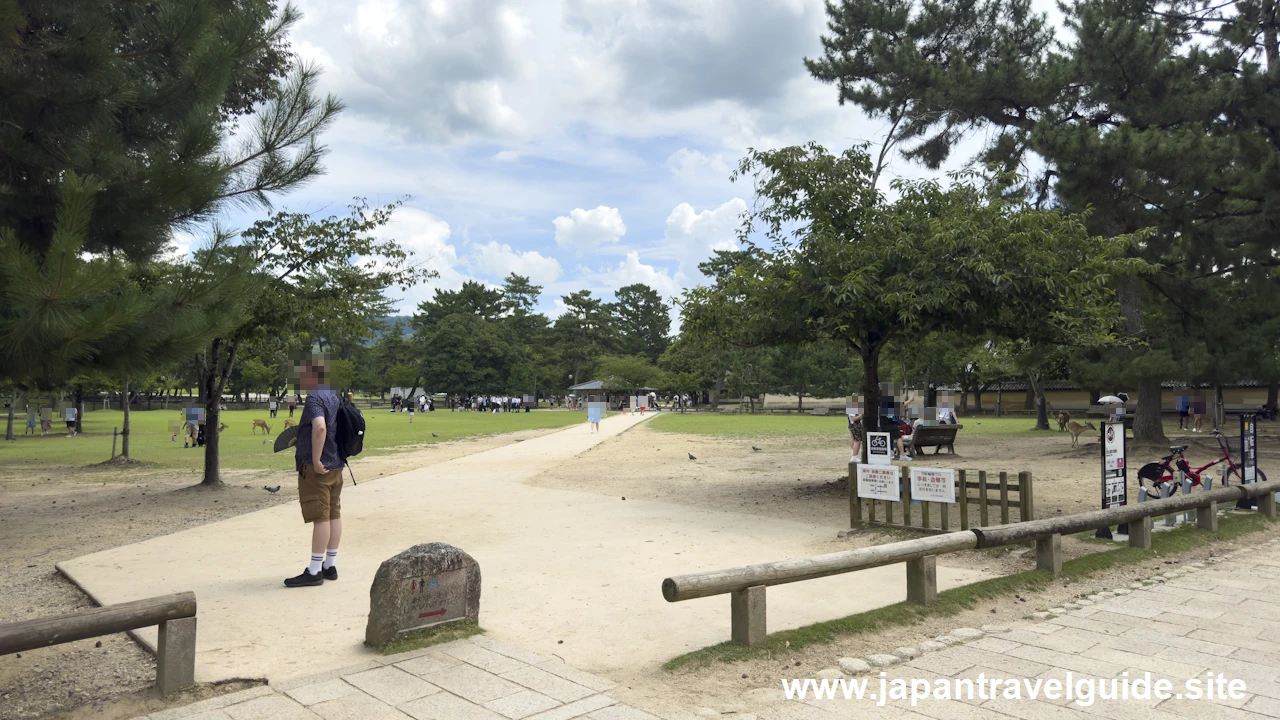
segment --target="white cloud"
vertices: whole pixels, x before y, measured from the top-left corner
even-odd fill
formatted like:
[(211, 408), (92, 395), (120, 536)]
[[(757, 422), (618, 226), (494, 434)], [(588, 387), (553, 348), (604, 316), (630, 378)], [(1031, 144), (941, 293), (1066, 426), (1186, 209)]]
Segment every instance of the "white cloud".
[(672, 298), (680, 293), (680, 285), (665, 269), (659, 270), (654, 266), (640, 262), (639, 252), (631, 251), (626, 254), (625, 259), (619, 262), (617, 266), (601, 274), (600, 277), (611, 291), (629, 285), (640, 283), (650, 286), (666, 298)]
[(713, 251), (738, 249), (737, 235), (747, 204), (743, 199), (735, 197), (715, 208), (699, 212), (687, 202), (676, 206), (667, 217), (661, 250), (652, 255), (656, 257), (678, 260), (678, 269), (675, 277), (686, 287), (698, 284), (706, 280), (696, 266), (710, 257)]
[(435, 218), (428, 212), (414, 208), (400, 208), (392, 217), (391, 221), (377, 232), (380, 236), (393, 238), (405, 249), (413, 252), (412, 261), (415, 265), (438, 272), (438, 277), (410, 289), (399, 302), (401, 313), (412, 313), (420, 301), (431, 298), (435, 288), (457, 290), (468, 277), (458, 270), (459, 258), (456, 247), (448, 242), (452, 233), (449, 223)]
[(502, 279), (513, 272), (529, 277), (534, 284), (546, 284), (556, 281), (561, 273), (561, 266), (555, 258), (547, 257), (536, 251), (515, 252), (509, 245), (492, 241), (484, 245), (477, 245), (467, 265), (473, 269)]
[(556, 229), (555, 240), (558, 245), (579, 253), (608, 244), (616, 244), (627, 230), (618, 209), (602, 205), (592, 210), (577, 208), (571, 211), (569, 215), (556, 217), (553, 222)]
[(681, 148), (667, 158), (665, 165), (674, 175), (685, 180), (693, 180), (705, 178), (715, 181), (723, 181), (727, 180), (732, 170), (722, 154), (706, 155), (701, 152), (687, 148)]

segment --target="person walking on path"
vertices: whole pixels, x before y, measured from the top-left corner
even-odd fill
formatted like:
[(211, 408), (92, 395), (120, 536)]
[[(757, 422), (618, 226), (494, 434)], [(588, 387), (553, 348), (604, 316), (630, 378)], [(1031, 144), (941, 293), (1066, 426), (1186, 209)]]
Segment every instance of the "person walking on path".
[(300, 396), (295, 396), (295, 399), (291, 399), (289, 402), (289, 416), (291, 419), (294, 415), (295, 410), (298, 399), (300, 399)]
[(852, 454), (849, 462), (856, 463), (861, 462), (861, 445), (865, 433), (864, 424), (864, 414), (861, 408), (861, 400), (857, 395), (853, 395), (846, 410), (848, 428), (850, 432), (850, 445)]
[(308, 393), (297, 435), (295, 462), (298, 473), (299, 498), (303, 521), (312, 525), (310, 565), (298, 576), (285, 579), (286, 587), (301, 587), (321, 585), (327, 580), (338, 580), (336, 560), (342, 533), (340, 514), (340, 497), (343, 483), (342, 462), (338, 456), (336, 441), (336, 425), (340, 398), (329, 386), (328, 367), (324, 360), (314, 358), (303, 362), (300, 368), (300, 384)]

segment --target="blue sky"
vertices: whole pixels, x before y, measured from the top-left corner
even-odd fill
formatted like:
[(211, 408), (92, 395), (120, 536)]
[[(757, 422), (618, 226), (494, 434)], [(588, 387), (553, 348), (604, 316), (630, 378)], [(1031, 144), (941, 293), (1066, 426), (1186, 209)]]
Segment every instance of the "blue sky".
[[(523, 273), (545, 288), (541, 310), (556, 317), (558, 297), (586, 287), (606, 299), (620, 286), (645, 281), (668, 298), (705, 280), (695, 267), (715, 249), (733, 247), (740, 216), (753, 198), (747, 183), (730, 183), (729, 174), (748, 147), (766, 148), (817, 140), (833, 150), (880, 138), (886, 126), (836, 102), (835, 89), (809, 78), (801, 59), (819, 54), (825, 19), (821, 0), (297, 0), (304, 17), (290, 38), (299, 57), (324, 69), (322, 89), (341, 98), (349, 108), (323, 139), (329, 150), (324, 178), (275, 201), (276, 207), (322, 213), (339, 212), (356, 195), (380, 202), (411, 196), (387, 231), (441, 275), (397, 299), (406, 314), (437, 287), (455, 288), (468, 278), (496, 285), (509, 271)], [(264, 210), (225, 219), (233, 227), (244, 227)], [(923, 175), (923, 170), (898, 162), (887, 174)]]

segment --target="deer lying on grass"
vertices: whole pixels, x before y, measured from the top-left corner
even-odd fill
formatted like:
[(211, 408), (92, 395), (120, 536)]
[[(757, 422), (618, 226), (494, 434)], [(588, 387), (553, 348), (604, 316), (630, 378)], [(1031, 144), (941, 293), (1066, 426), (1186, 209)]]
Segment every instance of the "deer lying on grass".
[(1067, 426), (1070, 421), (1071, 417), (1069, 412), (1064, 410), (1057, 414), (1056, 419), (1059, 426), (1059, 431), (1061, 432), (1065, 431)]
[(252, 428), (251, 429), (251, 434), (256, 434), (256, 429), (260, 427), (264, 429), (264, 434), (269, 434), (271, 429), (264, 419), (254, 419)]
[(1097, 431), (1097, 429), (1092, 422), (1089, 422), (1084, 425), (1081, 425), (1073, 421), (1068, 424), (1068, 428), (1072, 436), (1072, 447), (1078, 447), (1078, 438), (1085, 430), (1089, 429)]

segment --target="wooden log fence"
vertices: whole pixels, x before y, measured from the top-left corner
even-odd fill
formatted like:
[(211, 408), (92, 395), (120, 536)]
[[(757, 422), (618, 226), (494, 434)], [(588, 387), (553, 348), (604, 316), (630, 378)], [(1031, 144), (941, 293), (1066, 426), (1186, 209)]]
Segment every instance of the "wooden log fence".
[(0, 656), (69, 642), (157, 625), (159, 630), (156, 652), (157, 677), (156, 688), (164, 695), (194, 684), (197, 599), (192, 591), (91, 609), (56, 616), (0, 625)]
[[(1003, 471), (989, 475), (986, 470), (956, 469), (956, 504), (960, 531), (991, 524), (991, 509), (998, 507), (1000, 524), (1035, 520), (1034, 481), (1030, 471), (1017, 472), (1015, 476)], [(953, 529), (951, 503), (916, 501), (911, 497), (909, 466), (900, 466), (901, 501), (878, 500), (859, 497), (857, 491), (857, 463), (849, 463), (849, 497), (851, 527), (861, 527), (864, 522), (873, 525), (934, 533), (946, 533)], [(895, 522), (895, 508), (901, 504), (901, 522)], [(920, 507), (919, 524), (914, 522), (914, 507)], [(1016, 510), (1016, 521), (1011, 515)]]
[(1151, 548), (1152, 517), (1194, 510), (1198, 527), (1216, 531), (1218, 505), (1256, 497), (1258, 512), (1273, 521), (1277, 515), (1276, 493), (1280, 491), (1280, 480), (1222, 487), (1165, 499), (1145, 499), (1142, 492), (1136, 504), (1064, 516), (974, 528), (849, 551), (664, 578), (661, 594), (670, 603), (723, 594), (731, 595), (731, 640), (754, 647), (766, 641), (766, 587), (900, 563), (906, 564), (907, 601), (928, 606), (937, 601), (936, 556), (963, 550), (988, 548), (1029, 541), (1035, 541), (1037, 568), (1057, 574), (1062, 570), (1061, 536), (1128, 523), (1130, 547)]

